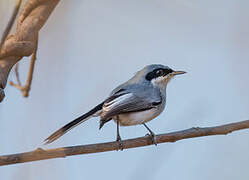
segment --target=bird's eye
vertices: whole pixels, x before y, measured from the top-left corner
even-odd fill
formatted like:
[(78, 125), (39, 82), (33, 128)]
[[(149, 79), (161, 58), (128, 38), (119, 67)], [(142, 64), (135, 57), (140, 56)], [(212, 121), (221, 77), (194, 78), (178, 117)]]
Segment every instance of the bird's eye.
[(161, 69), (157, 70), (156, 73), (157, 77), (160, 76), (164, 75), (164, 71)]

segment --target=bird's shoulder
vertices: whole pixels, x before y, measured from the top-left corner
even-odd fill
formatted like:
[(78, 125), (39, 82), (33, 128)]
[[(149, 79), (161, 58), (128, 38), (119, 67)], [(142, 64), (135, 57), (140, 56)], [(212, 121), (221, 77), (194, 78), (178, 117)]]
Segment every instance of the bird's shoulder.
[(114, 97), (112, 98), (123, 96), (129, 94), (129, 95), (140, 99), (140, 98), (147, 101), (148, 102), (161, 102), (161, 93), (159, 89), (149, 84), (135, 84), (137, 83), (131, 84), (126, 84), (124, 83), (116, 88), (112, 91), (109, 97)]

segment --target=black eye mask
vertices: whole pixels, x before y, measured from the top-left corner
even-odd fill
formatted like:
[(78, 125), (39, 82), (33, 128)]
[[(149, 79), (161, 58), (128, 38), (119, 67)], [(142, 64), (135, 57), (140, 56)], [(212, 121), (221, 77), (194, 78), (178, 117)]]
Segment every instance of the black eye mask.
[(151, 80), (161, 76), (166, 76), (168, 74), (173, 72), (173, 71), (172, 69), (168, 69), (158, 68), (160, 69), (156, 69), (151, 72), (148, 73), (145, 78), (149, 81), (151, 81)]

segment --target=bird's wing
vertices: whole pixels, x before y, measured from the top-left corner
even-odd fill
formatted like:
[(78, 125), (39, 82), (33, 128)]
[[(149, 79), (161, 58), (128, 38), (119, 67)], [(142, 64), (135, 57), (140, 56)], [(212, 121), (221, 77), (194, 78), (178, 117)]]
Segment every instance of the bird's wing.
[(138, 87), (134, 90), (120, 89), (120, 90), (112, 94), (104, 103), (102, 109), (101, 119), (104, 121), (110, 118), (119, 114), (131, 112), (134, 112), (151, 109), (162, 102), (162, 99), (160, 95), (156, 94), (153, 90), (143, 89), (142, 90), (138, 89), (140, 87)]

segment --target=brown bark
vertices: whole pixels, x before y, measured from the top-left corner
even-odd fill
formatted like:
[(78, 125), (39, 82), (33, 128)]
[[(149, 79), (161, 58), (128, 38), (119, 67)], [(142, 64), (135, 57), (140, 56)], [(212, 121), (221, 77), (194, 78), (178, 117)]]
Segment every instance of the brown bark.
[(7, 81), (9, 73), (13, 66), (15, 64), (25, 56), (30, 56), (35, 50), (36, 44), (36, 40), (39, 31), (43, 26), (54, 9), (60, 0), (27, 0), (18, 18), (18, 24), (15, 33), (9, 36), (8, 37), (3, 44), (0, 54), (0, 103), (4, 97), (4, 93), (3, 89), (5, 88)]
[[(119, 142), (109, 142), (105, 143), (75, 146), (58, 148), (54, 149), (48, 149), (46, 150), (39, 148), (33, 151), (17, 154), (8, 155), (0, 156), (0, 166), (13, 164), (20, 163), (35, 161), (48, 159), (57, 158), (82, 154), (88, 154), (109, 151), (113, 151), (119, 149)], [(197, 127), (195, 128), (191, 128), (186, 130), (169, 133), (157, 135), (157, 143), (174, 142), (179, 140), (197, 137), (216, 135), (225, 135), (234, 131), (245, 129), (249, 129), (249, 120), (218, 126), (202, 128)], [(150, 137), (146, 136), (145, 137), (141, 137), (133, 139), (130, 139), (123, 141), (123, 148), (126, 149), (145, 146), (152, 145), (153, 143)]]

